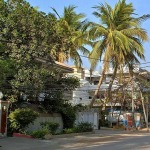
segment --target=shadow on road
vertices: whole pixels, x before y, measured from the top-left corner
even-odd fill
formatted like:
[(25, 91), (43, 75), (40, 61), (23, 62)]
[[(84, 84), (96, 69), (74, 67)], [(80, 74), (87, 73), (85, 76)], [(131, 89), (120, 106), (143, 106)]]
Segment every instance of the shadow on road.
[(2, 147), (0, 147), (0, 150), (107, 150), (150, 150), (150, 134), (148, 133), (131, 133), (123, 132), (119, 134), (119, 132), (111, 132), (107, 133), (104, 131), (100, 131), (99, 133), (91, 135), (79, 136), (69, 138), (46, 140), (37, 140), (33, 139), (17, 138), (8, 138), (0, 139), (0, 145), (2, 145)]

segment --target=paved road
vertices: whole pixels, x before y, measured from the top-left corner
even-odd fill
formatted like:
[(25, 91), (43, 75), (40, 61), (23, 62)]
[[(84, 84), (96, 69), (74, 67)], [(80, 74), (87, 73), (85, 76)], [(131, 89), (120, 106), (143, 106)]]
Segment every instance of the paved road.
[(77, 137), (59, 139), (45, 140), (40, 140), (21, 138), (6, 138), (0, 139), (0, 145), (2, 145), (2, 147), (0, 147), (0, 150), (107, 150), (150, 150), (150, 133), (142, 132), (135, 132), (115, 131), (111, 131), (99, 130), (101, 131), (96, 131), (96, 134), (80, 136), (75, 136)]

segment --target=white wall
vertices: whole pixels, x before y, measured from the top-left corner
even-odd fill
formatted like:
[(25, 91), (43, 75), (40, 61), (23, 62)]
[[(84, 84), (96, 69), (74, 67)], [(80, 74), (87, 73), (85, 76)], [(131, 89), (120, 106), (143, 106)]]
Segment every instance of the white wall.
[(57, 132), (59, 132), (63, 130), (63, 122), (61, 114), (57, 113), (53, 114), (43, 114), (45, 113), (39, 115), (41, 116), (37, 118), (34, 122), (34, 123), (29, 125), (27, 131), (31, 132), (39, 129), (41, 130), (42, 129), (40, 125), (40, 122), (53, 121), (59, 123), (60, 127), (59, 125), (59, 128)]
[[(88, 105), (89, 105), (92, 99), (91, 97), (90, 99), (88, 98), (92, 96), (88, 93), (90, 92), (94, 92), (95, 90), (96, 88), (97, 90), (97, 85), (92, 85), (89, 83), (90, 82), (82, 79), (80, 81), (81, 87), (76, 89), (76, 90), (73, 91), (73, 96), (72, 100), (70, 100), (71, 103), (75, 105), (77, 104)], [(102, 84), (99, 91), (105, 93), (106, 90), (108, 89), (109, 85), (110, 84)], [(112, 90), (117, 89), (119, 86), (120, 85), (112, 85)]]
[(70, 100), (71, 103), (75, 105), (77, 104), (88, 105), (90, 104), (91, 100), (90, 98), (89, 100), (89, 90), (90, 86), (91, 86), (89, 82), (85, 80), (80, 80), (81, 87), (73, 91), (73, 96), (72, 100)]
[[(30, 124), (27, 129), (28, 132), (32, 132), (36, 130), (40, 130), (42, 129), (40, 125), (40, 122), (52, 121), (57, 122), (61, 125), (60, 126), (57, 132), (61, 132), (63, 129), (63, 122), (61, 114), (57, 113), (53, 114), (43, 114), (45, 113), (39, 115), (41, 116), (39, 117), (35, 120), (33, 124)], [(98, 129), (99, 112), (99, 109), (93, 109), (89, 110), (81, 112), (77, 112), (76, 117), (76, 119), (75, 124), (77, 125), (81, 122), (88, 122), (93, 124), (94, 125), (94, 129)]]

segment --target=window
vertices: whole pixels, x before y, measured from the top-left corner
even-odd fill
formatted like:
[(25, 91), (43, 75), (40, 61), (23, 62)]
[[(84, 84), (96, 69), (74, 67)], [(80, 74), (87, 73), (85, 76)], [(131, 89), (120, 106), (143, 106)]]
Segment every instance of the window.
[(97, 99), (101, 98), (99, 97), (101, 96), (97, 95)]
[(98, 85), (99, 81), (94, 81), (94, 85)]
[(79, 99), (82, 100), (82, 98)]
[(101, 97), (102, 99), (105, 98), (104, 94), (101, 94)]

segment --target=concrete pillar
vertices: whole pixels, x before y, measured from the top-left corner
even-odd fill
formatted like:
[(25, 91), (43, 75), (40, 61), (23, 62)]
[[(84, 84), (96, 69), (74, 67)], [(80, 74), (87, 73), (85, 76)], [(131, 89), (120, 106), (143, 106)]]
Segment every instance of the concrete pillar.
[(94, 129), (98, 129), (98, 113), (96, 111), (94, 114)]
[[(9, 105), (9, 101), (4, 101), (0, 100), (0, 136), (7, 136), (7, 118)], [(6, 120), (5, 124), (6, 122), (5, 129), (4, 128), (5, 132), (3, 134), (2, 131), (3, 126), (1, 125), (5, 122), (1, 122), (5, 120), (6, 119)], [(4, 110), (6, 113), (6, 117), (5, 119), (1, 117), (4, 117), (2, 113), (3, 113)]]
[(0, 136), (1, 134), (1, 120), (2, 114), (2, 110), (1, 99), (0, 102)]

